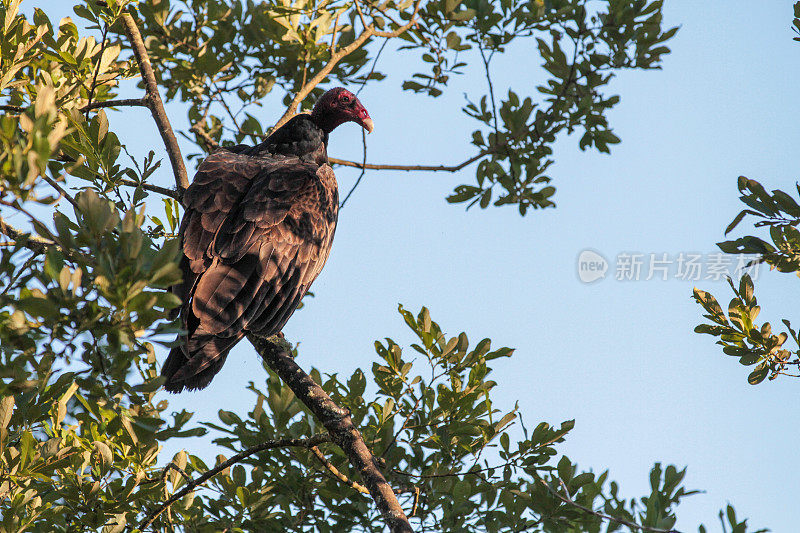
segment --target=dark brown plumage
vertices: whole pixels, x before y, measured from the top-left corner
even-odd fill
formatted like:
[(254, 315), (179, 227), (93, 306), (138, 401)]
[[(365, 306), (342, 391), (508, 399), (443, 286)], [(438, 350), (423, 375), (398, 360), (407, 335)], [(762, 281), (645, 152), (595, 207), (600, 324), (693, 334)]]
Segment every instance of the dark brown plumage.
[(262, 143), (253, 147), (240, 146), (214, 151), (200, 166), (184, 197), (185, 212), (180, 229), (184, 254), (181, 264), (184, 273), (183, 282), (172, 290), (184, 301), (179, 310), (188, 333), (170, 353), (162, 368), (166, 389), (171, 392), (205, 388), (221, 368), (230, 349), (249, 332), (269, 336), (281, 330), (323, 267), (330, 251), (338, 214), (338, 191), (335, 177), (327, 158), (328, 134), (341, 123), (355, 121), (371, 132), (373, 123), (358, 99), (345, 89), (337, 88), (324, 93), (310, 114), (297, 115)]

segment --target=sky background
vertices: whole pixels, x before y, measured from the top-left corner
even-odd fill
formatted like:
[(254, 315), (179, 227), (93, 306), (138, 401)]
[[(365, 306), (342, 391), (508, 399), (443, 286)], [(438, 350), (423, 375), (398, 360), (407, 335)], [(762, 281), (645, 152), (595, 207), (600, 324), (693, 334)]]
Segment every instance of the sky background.
[[(680, 505), (678, 529), (695, 532), (699, 522), (718, 530), (717, 511), (729, 502), (755, 526), (779, 532), (797, 532), (800, 467), (795, 409), (800, 383), (788, 377), (754, 387), (745, 382), (749, 370), (723, 354), (711, 337), (691, 331), (701, 320), (701, 309), (690, 299), (694, 284), (727, 302), (731, 295), (724, 280), (618, 281), (612, 278), (618, 253), (646, 254), (713, 253), (726, 225), (741, 208), (735, 181), (740, 174), (762, 181), (766, 188), (793, 191), (797, 175), (792, 165), (800, 133), (796, 104), (800, 75), (797, 65), (800, 44), (791, 41), (792, 2), (704, 2), (672, 0), (665, 5), (665, 26), (681, 25), (660, 71), (621, 72), (606, 93), (623, 97), (608, 119), (622, 142), (608, 155), (578, 151), (578, 137), (560, 139), (549, 174), (555, 179), (557, 208), (519, 216), (516, 208), (471, 209), (449, 205), (443, 200), (455, 185), (474, 181), (474, 166), (457, 174), (369, 172), (340, 216), (334, 248), (324, 271), (312, 289), (316, 295), (284, 328), (288, 339), (301, 342), (299, 364), (348, 377), (357, 367), (368, 369), (376, 358), (372, 341), (389, 336), (406, 347), (412, 336), (395, 309), (399, 303), (416, 313), (423, 304), (450, 336), (466, 330), (473, 342), (489, 336), (495, 345), (517, 348), (514, 358), (494, 361), (495, 406), (509, 410), (517, 400), (527, 425), (576, 419), (576, 426), (559, 449), (585, 469), (609, 470), (627, 497), (649, 493), (648, 472), (655, 461), (688, 467), (687, 488), (706, 490)], [(455, 79), (444, 96), (435, 100), (402, 92), (398, 86), (413, 67), (413, 58), (386, 50), (377, 68), (390, 76), (360, 94), (377, 127), (368, 138), (369, 162), (455, 164), (473, 154), (468, 143), (474, 122), (460, 112), (464, 92), (474, 97), (486, 92), (480, 69)], [(248, 412), (255, 399), (245, 388), (250, 379), (263, 384), (261, 364), (249, 344), (241, 342), (209, 388), (199, 393), (167, 396), (173, 408), (195, 411), (199, 420), (214, 420), (218, 409)], [(527, 42), (496, 58), (492, 67), (497, 95), (512, 87), (520, 94), (531, 94), (544, 78)], [(797, 281), (790, 275), (761, 271), (755, 285), (765, 321), (794, 316)], [(147, 111), (129, 108), (110, 115), (112, 127), (132, 153), (143, 155), (152, 148), (163, 154), (160, 139)], [(606, 279), (587, 285), (577, 278), (576, 257), (587, 247), (602, 253), (612, 263)], [(361, 159), (361, 133), (352, 123), (335, 131), (328, 152), (334, 157)], [(69, 12), (67, 2), (25, 0), (24, 12), (41, 5), (55, 20)], [(174, 127), (188, 130), (182, 105), (167, 105)], [(341, 189), (346, 193), (359, 173), (352, 168), (337, 169)], [(262, 109), (262, 124), (272, 124), (283, 111), (276, 104)], [(154, 176), (156, 184), (174, 185), (167, 164)], [(193, 452), (210, 458), (217, 452), (212, 445), (194, 442)], [(184, 155), (198, 150), (183, 141)]]

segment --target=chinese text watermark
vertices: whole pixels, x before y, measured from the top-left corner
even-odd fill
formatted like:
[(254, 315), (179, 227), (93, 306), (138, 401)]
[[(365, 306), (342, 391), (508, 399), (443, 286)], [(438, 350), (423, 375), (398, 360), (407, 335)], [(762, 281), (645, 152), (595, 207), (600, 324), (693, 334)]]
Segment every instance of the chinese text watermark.
[(590, 283), (613, 276), (617, 281), (646, 281), (657, 280), (666, 281), (672, 279), (687, 281), (717, 281), (724, 280), (728, 277), (736, 278), (748, 273), (752, 279), (757, 279), (759, 268), (758, 260), (760, 256), (756, 254), (744, 254), (734, 255), (718, 252), (706, 253), (684, 252), (674, 253), (660, 252), (656, 253), (624, 252), (617, 254), (612, 264), (603, 254), (594, 250), (587, 249), (580, 252), (577, 259), (577, 274), (581, 282)]

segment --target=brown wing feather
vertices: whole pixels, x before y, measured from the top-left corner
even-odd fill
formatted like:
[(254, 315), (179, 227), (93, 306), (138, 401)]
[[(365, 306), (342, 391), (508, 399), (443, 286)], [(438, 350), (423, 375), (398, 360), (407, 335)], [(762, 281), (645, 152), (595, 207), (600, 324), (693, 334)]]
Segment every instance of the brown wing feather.
[(335, 178), (331, 168), (295, 158), (259, 159), (237, 154), (214, 152), (200, 167), (194, 182), (186, 194), (186, 212), (181, 227), (184, 245), (183, 317), (188, 334), (185, 344), (173, 349), (161, 373), (167, 377), (166, 389), (174, 392), (205, 387), (221, 367), (229, 350), (250, 330), (268, 336), (281, 330), (322, 268), (328, 256), (335, 228), (338, 209), (338, 195)]

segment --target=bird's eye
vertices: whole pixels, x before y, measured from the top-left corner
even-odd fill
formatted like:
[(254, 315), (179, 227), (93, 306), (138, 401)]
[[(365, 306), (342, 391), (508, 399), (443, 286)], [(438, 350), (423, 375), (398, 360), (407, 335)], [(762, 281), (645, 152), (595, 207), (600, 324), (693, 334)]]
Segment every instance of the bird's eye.
[(350, 102), (350, 96), (348, 95), (344, 95), (341, 97), (341, 101), (346, 104)]

